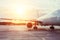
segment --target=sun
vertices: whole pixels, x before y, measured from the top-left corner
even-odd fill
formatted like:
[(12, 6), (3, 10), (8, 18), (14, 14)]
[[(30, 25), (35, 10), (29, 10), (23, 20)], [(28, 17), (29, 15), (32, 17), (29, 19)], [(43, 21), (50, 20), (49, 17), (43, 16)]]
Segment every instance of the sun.
[(24, 17), (25, 13), (27, 9), (25, 6), (20, 6), (16, 7), (16, 12), (19, 16), (20, 14), (20, 17)]
[(29, 13), (29, 9), (28, 5), (17, 5), (17, 7), (16, 5), (14, 9), (15, 17), (18, 19), (28, 19), (28, 13), (29, 15), (28, 11)]
[(23, 15), (24, 13), (24, 8), (20, 7), (22, 8), (17, 8), (16, 10), (17, 14)]

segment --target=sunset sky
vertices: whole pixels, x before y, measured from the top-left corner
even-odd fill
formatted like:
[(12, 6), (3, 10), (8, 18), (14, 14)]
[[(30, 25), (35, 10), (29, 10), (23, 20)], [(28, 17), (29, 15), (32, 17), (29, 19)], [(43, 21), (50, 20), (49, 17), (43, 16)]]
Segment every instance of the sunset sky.
[(10, 18), (23, 19), (35, 19), (39, 17), (40, 15), (44, 14), (51, 13), (56, 10), (59, 9), (60, 9), (60, 0), (0, 0), (0, 18)]

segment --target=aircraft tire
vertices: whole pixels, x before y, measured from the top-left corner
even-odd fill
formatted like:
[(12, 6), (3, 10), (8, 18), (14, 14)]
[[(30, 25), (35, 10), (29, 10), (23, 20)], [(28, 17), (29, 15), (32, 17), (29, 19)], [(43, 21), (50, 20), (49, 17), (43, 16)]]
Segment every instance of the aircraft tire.
[(37, 30), (39, 28), (37, 27), (33, 27), (34, 30)]
[(51, 30), (54, 30), (54, 27), (50, 27)]

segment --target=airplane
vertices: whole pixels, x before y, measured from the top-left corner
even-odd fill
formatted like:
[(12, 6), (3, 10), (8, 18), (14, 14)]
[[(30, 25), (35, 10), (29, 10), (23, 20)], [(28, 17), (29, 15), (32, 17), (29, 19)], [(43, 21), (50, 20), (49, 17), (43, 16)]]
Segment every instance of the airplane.
[[(44, 26), (51, 25), (50, 28), (52, 30), (56, 29), (55, 28), (54, 25), (57, 26), (55, 25), (60, 26), (60, 10), (57, 10), (52, 13), (50, 13), (46, 15), (40, 17), (36, 20), (33, 22), (35, 22), (35, 27), (34, 25), (33, 29), (37, 29), (39, 27), (36, 26), (38, 22), (39, 23), (40, 23), (41, 26), (46, 25)], [(32, 28), (32, 23), (27, 23), (27, 27), (30, 28)], [(29, 26), (29, 24), (30, 24), (30, 25)]]

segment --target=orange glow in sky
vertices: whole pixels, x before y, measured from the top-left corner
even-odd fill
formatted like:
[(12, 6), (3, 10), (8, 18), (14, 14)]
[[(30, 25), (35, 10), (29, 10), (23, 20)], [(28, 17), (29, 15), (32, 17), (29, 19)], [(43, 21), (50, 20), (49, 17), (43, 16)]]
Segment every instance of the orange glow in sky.
[(17, 23), (26, 23), (26, 21), (18, 20), (13, 20), (10, 22)]

